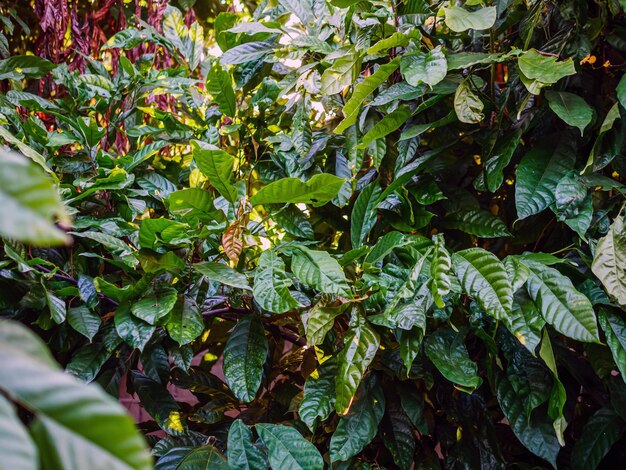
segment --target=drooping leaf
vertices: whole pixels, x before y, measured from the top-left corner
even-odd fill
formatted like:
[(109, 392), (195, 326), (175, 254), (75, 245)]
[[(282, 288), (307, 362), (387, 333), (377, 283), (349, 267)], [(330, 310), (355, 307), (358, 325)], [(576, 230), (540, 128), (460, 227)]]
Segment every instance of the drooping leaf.
[(399, 128), (408, 120), (412, 113), (408, 106), (401, 106), (392, 112), (384, 116), (382, 120), (378, 122), (362, 137), (361, 142), (357, 145), (357, 149), (364, 149), (373, 142), (386, 136)]
[(240, 400), (247, 403), (253, 400), (260, 386), (263, 373), (263, 366), (266, 360), (268, 349), (267, 341), (265, 337), (263, 326), (257, 315), (249, 314), (241, 318), (230, 335), (224, 351), (224, 357), (223, 368), (226, 381), (236, 397)]
[(379, 381), (373, 373), (366, 378), (359, 387), (352, 404), (347, 414), (341, 418), (330, 440), (330, 456), (332, 462), (346, 461), (360, 452), (373, 439), (377, 432), (378, 426), (383, 416), (385, 407), (385, 396)]
[(80, 306), (78, 307), (70, 308), (67, 313), (67, 321), (73, 328), (91, 341), (98, 331), (101, 324), (101, 320), (99, 316), (91, 311), (85, 306)]
[(594, 258), (591, 267), (593, 272), (603, 284), (609, 295), (613, 297), (622, 305), (626, 305), (626, 231), (624, 227), (623, 216), (621, 212), (614, 220), (605, 236), (600, 239), (597, 244)]
[(14, 408), (9, 401), (0, 395), (0, 452), (3, 456), (3, 467), (16, 469), (31, 470), (35, 470), (39, 468), (39, 462), (38, 451), (27, 431), (19, 419)]
[(522, 81), (530, 93), (539, 94), (541, 89), (546, 86), (553, 84), (565, 77), (576, 73), (573, 60), (570, 58), (564, 61), (558, 61), (556, 56), (550, 55), (543, 55), (533, 48), (518, 57), (518, 68), (520, 75)]
[(380, 343), (379, 335), (373, 329), (359, 310), (359, 306), (354, 306), (349, 329), (344, 338), (344, 347), (338, 355), (338, 370), (335, 380), (336, 399), (335, 406), (336, 411), (341, 415), (345, 414), (349, 409), (356, 391), (367, 368), (374, 358)]
[(299, 410), (300, 419), (314, 432), (316, 427), (317, 421), (323, 421), (327, 419), (334, 410), (335, 396), (335, 378), (337, 370), (337, 361), (331, 359), (322, 364), (316, 371), (316, 372), (308, 377), (304, 386), (304, 393), (299, 406)]
[(234, 202), (237, 198), (237, 189), (232, 185), (233, 173), (233, 169), (235, 162), (235, 158), (217, 147), (200, 141), (192, 141), (193, 153), (194, 159), (200, 170), (209, 180), (214, 188), (225, 198), (230, 202)]
[(227, 116), (234, 117), (236, 113), (236, 99), (232, 84), (232, 79), (229, 73), (225, 71), (217, 62), (212, 65), (207, 77), (207, 92), (211, 94), (218, 105), (221, 112)]
[(352, 211), (351, 220), (351, 236), (352, 248), (359, 248), (373, 227), (376, 221), (377, 213), (376, 206), (381, 194), (381, 189), (377, 182), (373, 182), (363, 189), (357, 198)]
[(464, 79), (459, 85), (456, 91), (454, 99), (454, 108), (459, 121), (470, 124), (475, 124), (481, 122), (484, 118), (484, 114), (482, 113), (484, 105), (472, 88), (473, 83), (471, 79)]
[(534, 354), (537, 347), (541, 339), (541, 330), (546, 323), (534, 303), (525, 290), (520, 290), (515, 293), (512, 311), (504, 320), (507, 328), (518, 340), (521, 344)]

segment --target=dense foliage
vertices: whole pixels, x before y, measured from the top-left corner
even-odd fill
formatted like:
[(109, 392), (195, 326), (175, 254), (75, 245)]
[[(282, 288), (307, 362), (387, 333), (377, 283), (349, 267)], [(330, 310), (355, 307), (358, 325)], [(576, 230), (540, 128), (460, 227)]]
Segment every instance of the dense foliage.
[(146, 449), (117, 405), (105, 395), (134, 394), (151, 419), (137, 424), (151, 446), (157, 469), (482, 468), (615, 468), (626, 459), (626, 230), (623, 219), (626, 121), (626, 6), (624, 0), (512, 0), (440, 2), (425, 0), (268, 0), (232, 4), (101, 1), (98, 7), (57, 0), (35, 3), (34, 11), (1, 9), (4, 31), (0, 38), (0, 138), (9, 147), (0, 154), (0, 314), (0, 353), (0, 455), (17, 455), (16, 468), (92, 468), (149, 468)]

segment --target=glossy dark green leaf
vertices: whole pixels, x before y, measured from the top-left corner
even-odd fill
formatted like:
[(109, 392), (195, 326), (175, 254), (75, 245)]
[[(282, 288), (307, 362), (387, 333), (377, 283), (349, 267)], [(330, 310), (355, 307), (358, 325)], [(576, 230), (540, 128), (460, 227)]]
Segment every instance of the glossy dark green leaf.
[(344, 313), (349, 306), (349, 302), (336, 307), (319, 304), (317, 304), (307, 311), (303, 313), (301, 317), (304, 327), (305, 333), (307, 340), (307, 344), (312, 345), (318, 345), (322, 343), (326, 335), (333, 327), (336, 318)]
[(224, 351), (224, 357), (223, 368), (226, 381), (236, 397), (243, 402), (251, 402), (255, 397), (260, 385), (263, 374), (263, 366), (267, 358), (268, 348), (263, 326), (257, 315), (249, 314), (241, 318), (231, 333)]
[(127, 343), (134, 348), (142, 350), (155, 332), (156, 327), (145, 322), (133, 316), (128, 305), (121, 305), (116, 312), (114, 317), (115, 327), (118, 335)]
[(512, 312), (504, 320), (507, 328), (518, 340), (521, 344), (534, 354), (537, 347), (541, 339), (541, 331), (546, 322), (532, 300), (524, 289), (515, 293)]
[(292, 284), (285, 272), (285, 264), (276, 254), (270, 251), (264, 251), (259, 259), (254, 281), (253, 292), (256, 300), (262, 308), (274, 313), (283, 313), (295, 308), (300, 305), (296, 299), (289, 293), (289, 288)]
[(338, 261), (325, 251), (312, 250), (303, 246), (293, 251), (291, 269), (294, 275), (304, 283), (323, 293), (336, 294), (350, 298), (352, 294), (344, 273), (339, 265)]
[(233, 185), (233, 169), (236, 159), (219, 148), (200, 141), (192, 141), (193, 153), (194, 159), (200, 170), (209, 180), (214, 188), (225, 198), (230, 202), (234, 202), (237, 198), (237, 190)]
[(469, 210), (463, 210), (451, 213), (443, 221), (443, 226), (447, 228), (457, 229), (469, 234), (484, 238), (488, 238), (507, 237), (511, 235), (505, 223), (498, 217), (483, 209), (471, 209)]
[(341, 418), (330, 440), (330, 457), (332, 462), (345, 461), (358, 454), (375, 437), (380, 422), (384, 414), (385, 406), (385, 396), (379, 381), (375, 375), (369, 375), (360, 386), (347, 414)]
[(599, 341), (596, 317), (592, 306), (588, 298), (574, 288), (570, 279), (564, 276), (555, 269), (532, 260), (522, 259), (523, 263), (529, 268), (530, 274), (527, 283), (527, 289), (530, 296), (546, 321), (558, 331), (571, 338), (588, 342)]
[(575, 146), (571, 141), (565, 140), (560, 142), (553, 151), (547, 147), (536, 146), (522, 158), (516, 173), (515, 200), (518, 218), (522, 219), (538, 213), (549, 207), (555, 200), (554, 192), (559, 181), (573, 168), (576, 156)]
[(98, 331), (101, 324), (101, 320), (99, 316), (91, 311), (85, 306), (80, 306), (78, 307), (70, 308), (67, 313), (67, 321), (73, 328), (91, 341)]
[(89, 468), (97, 457), (100, 466), (112, 469), (126, 470), (130, 468), (148, 470), (151, 466), (151, 460), (144, 441), (135, 428), (131, 419), (120, 405), (98, 387), (83, 384), (59, 369), (43, 342), (24, 327), (16, 323), (5, 321), (0, 326), (0, 348), (4, 363), (0, 370), (0, 389), (36, 414), (37, 421), (31, 430), (38, 447), (43, 449), (53, 468), (70, 468), (76, 464), (80, 468)]
[(513, 301), (513, 292), (511, 283), (504, 266), (495, 255), (480, 248), (471, 248), (455, 253), (452, 257), (453, 264), (460, 283), (466, 293), (476, 299), (483, 310), (488, 314), (498, 319), (504, 319), (511, 313)]
[(307, 378), (304, 387), (304, 393), (299, 406), (299, 411), (300, 419), (308, 426), (311, 431), (315, 431), (317, 421), (323, 421), (327, 419), (334, 410), (335, 396), (335, 378), (337, 370), (337, 361), (331, 359), (322, 364), (314, 373)]
[(413, 425), (410, 419), (404, 411), (397, 396), (389, 392), (394, 400), (387, 399), (385, 413), (381, 425), (383, 442), (391, 454), (396, 465), (403, 470), (408, 470), (414, 462), (415, 447), (416, 445), (414, 434)]
[(338, 370), (335, 380), (336, 399), (335, 406), (336, 411), (341, 415), (345, 414), (349, 409), (360, 382), (367, 368), (374, 358), (380, 343), (379, 336), (359, 310), (358, 306), (353, 308), (352, 317), (349, 329), (344, 338), (344, 347), (338, 355)]
[(155, 324), (172, 310), (178, 299), (177, 291), (173, 289), (166, 289), (164, 290), (144, 297), (132, 305), (131, 310), (133, 315), (151, 325)]
[(255, 427), (263, 444), (267, 447), (269, 460), (271, 468), (287, 468), (297, 470), (321, 470), (325, 467), (322, 457), (319, 452), (313, 444), (302, 437), (302, 435), (295, 429), (289, 426), (270, 424), (256, 424)]
[(211, 280), (216, 281), (229, 286), (241, 289), (250, 290), (250, 287), (246, 276), (236, 271), (227, 265), (226, 264), (206, 261), (207, 262), (195, 263), (192, 268)]
[(229, 468), (235, 468), (245, 470), (259, 470), (266, 469), (268, 466), (265, 455), (254, 443), (252, 439), (252, 432), (240, 419), (236, 419), (231, 425), (229, 429), (227, 446), (228, 464)]
[(586, 424), (579, 439), (575, 444), (571, 455), (572, 468), (576, 470), (589, 470), (596, 469), (604, 457), (618, 440), (619, 440), (626, 430), (626, 423), (615, 412), (611, 407), (605, 407), (598, 410), (589, 420)]
[(440, 328), (427, 336), (424, 343), (424, 349), (428, 357), (442, 374), (445, 378), (467, 390), (472, 390), (478, 388), (483, 381), (477, 374), (477, 365), (470, 359), (464, 342), (465, 338), (463, 334), (456, 332), (450, 328)]
[(609, 312), (610, 311), (602, 310), (599, 316), (600, 325), (605, 333), (607, 343), (623, 379), (626, 383), (626, 322), (619, 316)]
[(197, 305), (190, 299), (186, 297), (179, 297), (179, 300), (171, 311), (165, 326), (171, 338), (180, 345), (188, 344), (201, 335), (204, 329), (204, 322), (201, 314), (199, 313)]
[(572, 93), (564, 92), (547, 91), (545, 95), (551, 109), (564, 121), (568, 124), (579, 129), (582, 136), (587, 125), (591, 122), (594, 113), (593, 108), (586, 103), (584, 99), (579, 96)]
[(376, 222), (377, 212), (376, 208), (378, 200), (381, 194), (381, 189), (377, 182), (371, 183), (362, 190), (357, 198), (352, 211), (351, 220), (351, 237), (352, 247), (356, 248), (360, 247)]

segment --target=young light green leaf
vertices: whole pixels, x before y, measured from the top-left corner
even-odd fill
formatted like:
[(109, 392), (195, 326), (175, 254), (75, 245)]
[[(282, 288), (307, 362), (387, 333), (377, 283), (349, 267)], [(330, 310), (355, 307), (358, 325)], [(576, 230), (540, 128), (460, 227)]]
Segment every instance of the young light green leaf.
[(621, 212), (613, 222), (607, 234), (599, 240), (596, 248), (595, 255), (591, 267), (593, 272), (603, 284), (609, 295), (615, 298), (620, 305), (626, 305), (626, 230), (624, 226), (623, 216)]
[(576, 73), (573, 60), (570, 58), (564, 61), (557, 61), (557, 57), (552, 55), (546, 55), (539, 53), (536, 49), (531, 49), (518, 57), (518, 70), (522, 81), (530, 93), (539, 94), (542, 88), (555, 83), (566, 76), (572, 75)]
[(427, 53), (419, 52), (415, 52), (403, 55), (400, 64), (401, 72), (407, 82), (413, 86), (424, 83), (432, 87), (440, 82), (445, 78), (447, 71), (447, 61), (440, 45)]
[(192, 145), (194, 159), (200, 170), (209, 180), (212, 186), (225, 198), (230, 202), (235, 202), (237, 199), (237, 189), (232, 185), (233, 173), (233, 168), (236, 162), (235, 158), (219, 148), (201, 141), (193, 140)]
[(484, 119), (484, 115), (482, 112), (484, 108), (484, 105), (472, 88), (472, 82), (471, 77), (462, 81), (457, 88), (454, 99), (454, 108), (459, 121), (470, 124), (475, 124), (480, 122)]
[(336, 59), (333, 64), (322, 73), (321, 78), (321, 91), (323, 95), (333, 95), (341, 92), (345, 87), (350, 86), (355, 82), (358, 77), (360, 71), (361, 55), (352, 47), (346, 54)]
[(258, 316), (249, 313), (241, 318), (231, 333), (224, 350), (224, 358), (223, 367), (224, 375), (229, 386), (237, 398), (246, 403), (253, 401), (261, 383), (263, 372), (263, 366), (267, 358), (268, 346), (263, 326)]
[(226, 264), (206, 261), (207, 262), (196, 263), (192, 265), (193, 269), (210, 279), (226, 285), (240, 289), (251, 290), (247, 277), (243, 274), (236, 271)]
[(469, 11), (461, 7), (453, 6), (452, 7), (444, 8), (445, 20), (446, 25), (454, 32), (463, 32), (470, 29), (479, 30), (483, 30), (491, 28), (495, 23), (497, 16), (497, 11), (495, 6), (486, 7), (473, 11)]
[(304, 182), (297, 178), (284, 178), (273, 182), (262, 188), (253, 196), (249, 199), (252, 205), (258, 205), (278, 203), (306, 203), (315, 206), (321, 206), (327, 203), (336, 197), (345, 180), (334, 175), (326, 173), (315, 174), (309, 181)]
[(361, 142), (357, 145), (356, 149), (364, 149), (371, 143), (376, 140), (384, 137), (401, 127), (411, 116), (412, 112), (408, 106), (402, 105), (397, 108), (397, 109), (383, 117), (383, 119), (378, 122), (362, 137)]

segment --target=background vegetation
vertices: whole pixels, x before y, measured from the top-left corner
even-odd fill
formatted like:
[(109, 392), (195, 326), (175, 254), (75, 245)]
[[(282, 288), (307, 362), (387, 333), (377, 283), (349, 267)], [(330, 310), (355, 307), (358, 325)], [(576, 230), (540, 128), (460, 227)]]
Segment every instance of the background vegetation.
[[(616, 0), (510, 0), (447, 2), (423, 0), (273, 0), (225, 3), (195, 0), (37, 0), (0, 6), (0, 139), (7, 146), (0, 154), (0, 355), (0, 454), (6, 468), (105, 469), (160, 469), (571, 468), (616, 468), (626, 460), (626, 235), (623, 217), (626, 108), (626, 4)], [(136, 426), (116, 401), (126, 393), (137, 397), (147, 419)]]

